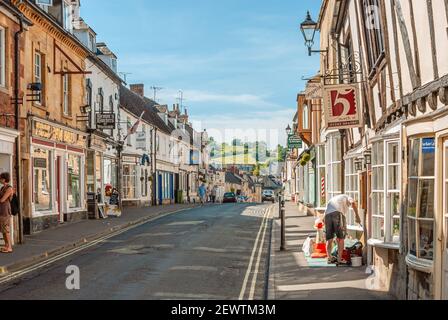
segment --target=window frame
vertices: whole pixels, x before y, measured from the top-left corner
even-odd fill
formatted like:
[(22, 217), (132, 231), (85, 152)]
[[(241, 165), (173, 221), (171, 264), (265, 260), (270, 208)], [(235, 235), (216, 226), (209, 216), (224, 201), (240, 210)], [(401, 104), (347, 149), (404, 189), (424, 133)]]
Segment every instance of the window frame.
[[(345, 190), (346, 188), (345, 194), (352, 198), (358, 205), (360, 208), (360, 190), (359, 173), (356, 169), (355, 164), (357, 157), (353, 156), (345, 159)], [(352, 229), (355, 230), (360, 228), (360, 225), (356, 224), (356, 216), (353, 210), (350, 207), (347, 219), (347, 225), (348, 229)], [(351, 183), (353, 179), (356, 183)]]
[[(409, 161), (408, 184), (408, 193), (411, 194), (411, 180), (417, 180), (417, 184), (416, 207), (415, 216), (410, 215), (410, 204), (411, 198), (408, 197), (407, 207), (408, 237), (408, 257), (421, 261), (425, 261), (427, 264), (434, 263), (435, 259), (434, 251), (436, 239), (435, 240), (436, 230), (435, 226), (436, 212), (436, 194), (435, 190), (436, 186), (436, 182), (435, 169), (437, 153), (436, 138), (433, 136), (424, 136), (420, 137), (411, 138), (408, 140), (409, 150), (409, 155), (408, 163)], [(434, 196), (433, 201), (433, 218), (420, 217), (421, 211), (421, 193), (420, 184), (425, 181), (433, 181)], [(433, 254), (432, 259), (426, 259), (421, 257), (420, 249), (420, 239), (421, 241), (420, 226), (420, 222), (432, 222), (433, 226), (432, 225), (433, 239), (432, 241), (433, 245)], [(423, 139), (434, 139), (434, 176), (423, 176)], [(411, 167), (411, 161), (413, 161), (413, 152), (414, 152), (412, 144), (415, 141), (419, 141), (418, 169), (417, 176), (413, 175), (410, 169)], [(410, 232), (414, 228), (415, 243), (416, 249), (415, 255), (411, 252), (412, 248), (412, 240)], [(412, 224), (413, 228), (411, 228)]]
[(62, 75), (62, 107), (63, 115), (70, 118), (71, 114), (70, 87), (70, 76), (67, 72)]
[[(400, 237), (401, 231), (401, 222), (400, 209), (398, 209), (398, 215), (393, 215), (389, 207), (390, 201), (394, 195), (398, 195), (398, 203), (401, 203), (402, 194), (401, 181), (401, 162), (390, 162), (390, 156), (391, 154), (389, 148), (393, 145), (397, 145), (397, 160), (401, 159), (401, 144), (399, 138), (394, 138), (392, 139), (386, 139), (377, 141), (373, 143), (374, 154), (372, 164), (371, 194), (372, 204), (371, 210), (372, 224), (372, 232), (371, 239), (377, 241), (393, 245), (398, 245), (401, 241)], [(391, 168), (397, 168), (397, 185), (398, 189), (390, 188), (389, 180), (393, 171)], [(382, 188), (375, 188), (375, 181), (377, 178), (375, 173), (380, 171), (374, 169), (381, 169), (382, 175), (380, 178), (382, 182)], [(383, 223), (383, 231), (384, 235), (379, 235), (379, 230), (376, 230), (377, 226), (373, 221), (375, 219), (382, 219)], [(382, 215), (375, 212), (376, 204), (374, 196), (376, 193), (381, 199), (378, 204), (381, 206), (383, 213)], [(399, 220), (399, 227), (398, 236), (394, 236), (394, 220)], [(377, 157), (379, 153), (379, 149), (375, 148), (379, 145), (381, 145), (382, 151), (381, 163), (377, 163)]]
[[(40, 83), (41, 85), (42, 90), (41, 92), (40, 101), (35, 101), (33, 102), (37, 105), (42, 106), (43, 94), (43, 84), (44, 80), (43, 77), (44, 75), (42, 67), (43, 67), (43, 63), (44, 55), (40, 52), (36, 50), (34, 53), (34, 61), (33, 66), (34, 64), (33, 73), (33, 79), (35, 83)], [(37, 69), (39, 69), (39, 73), (38, 75)], [(37, 62), (39, 58), (39, 65)]]
[[(327, 180), (326, 187), (327, 199), (327, 203), (334, 197), (342, 194), (342, 183), (341, 179), (342, 173), (342, 160), (340, 154), (334, 155), (334, 150), (341, 150), (341, 142), (342, 137), (338, 134), (334, 134), (329, 136), (326, 144), (326, 156), (327, 170), (326, 174)], [(339, 190), (333, 190), (334, 181), (339, 181)], [(334, 179), (335, 175), (335, 169), (339, 166), (340, 170), (339, 171), (340, 175)], [(339, 141), (338, 146), (333, 144)]]

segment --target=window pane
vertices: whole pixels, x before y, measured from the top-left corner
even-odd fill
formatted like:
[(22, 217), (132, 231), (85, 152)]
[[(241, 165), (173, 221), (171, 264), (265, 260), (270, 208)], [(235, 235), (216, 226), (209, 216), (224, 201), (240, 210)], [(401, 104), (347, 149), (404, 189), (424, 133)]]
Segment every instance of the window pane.
[(384, 167), (375, 167), (377, 168), (373, 168), (373, 190), (384, 190)]
[(335, 161), (341, 161), (341, 138), (339, 137), (335, 137), (331, 139), (332, 147), (332, 153), (331, 158), (332, 156), (332, 162)]
[(411, 146), (410, 153), (409, 176), (410, 174), (411, 178), (412, 176), (417, 177), (419, 174), (418, 166), (419, 162), (420, 146), (420, 139), (416, 139), (411, 141), (410, 148)]
[(374, 161), (374, 165), (379, 165), (384, 164), (384, 142), (380, 142), (376, 144), (374, 150), (374, 157), (373, 155)]
[(401, 242), (400, 241), (400, 219), (398, 218), (393, 218), (393, 222), (392, 229), (393, 227), (392, 234), (392, 242), (397, 243)]
[(434, 238), (434, 223), (431, 221), (419, 221), (420, 246), (419, 251), (419, 257), (423, 259), (429, 260), (433, 260), (434, 254), (433, 250), (434, 248), (433, 244)]
[(48, 211), (52, 209), (52, 195), (51, 172), (52, 168), (51, 164), (52, 162), (51, 151), (41, 150), (39, 149), (34, 151), (33, 156), (33, 166), (34, 174), (33, 172), (34, 186), (34, 203), (36, 211)]
[(389, 205), (389, 211), (391, 216), (399, 216), (400, 214), (400, 194), (398, 193), (394, 193), (390, 194), (388, 199)]
[(389, 166), (388, 169), (388, 190), (398, 190), (400, 189), (399, 180), (399, 166)]
[(375, 239), (380, 240), (384, 240), (385, 235), (384, 228), (384, 218), (374, 217), (372, 218), (373, 226), (373, 235)]
[(332, 166), (333, 170), (332, 169), (333, 175), (333, 179), (331, 182), (333, 192), (334, 191), (341, 191), (341, 172), (342, 174), (341, 168), (341, 164), (336, 164)]
[(422, 158), (422, 165), (423, 169), (422, 174), (424, 176), (431, 176), (431, 177), (435, 175), (435, 139), (431, 138), (429, 139), (423, 139)]
[(373, 215), (377, 215), (384, 216), (385, 212), (384, 207), (384, 193), (374, 193), (372, 197), (372, 213)]
[(412, 219), (408, 219), (409, 240), (410, 250), (410, 254), (414, 256), (417, 256), (417, 252), (416, 235), (416, 220)]
[(68, 158), (68, 195), (67, 193), (69, 206), (71, 208), (77, 208), (81, 207), (81, 156), (69, 155)]
[(388, 163), (391, 164), (396, 163), (400, 163), (399, 154), (399, 147), (398, 143), (390, 143), (388, 146)]
[(433, 218), (434, 216), (434, 180), (421, 180), (419, 185), (420, 201), (420, 212), (419, 217), (422, 218)]
[(408, 216), (415, 217), (416, 217), (417, 199), (417, 197), (418, 179), (413, 178), (409, 179), (409, 190), (408, 199), (409, 197), (408, 204)]

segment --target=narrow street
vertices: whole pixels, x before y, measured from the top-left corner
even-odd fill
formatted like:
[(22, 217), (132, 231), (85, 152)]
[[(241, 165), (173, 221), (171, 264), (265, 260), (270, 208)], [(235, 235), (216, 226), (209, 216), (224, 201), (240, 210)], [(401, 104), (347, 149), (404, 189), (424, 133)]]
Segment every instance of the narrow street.
[[(232, 205), (207, 206), (169, 215), (137, 227), (110, 239), (41, 268), (18, 279), (0, 285), (0, 300), (23, 299), (81, 299), (85, 300), (146, 299), (150, 300), (179, 299), (195, 300), (208, 299), (214, 300), (241, 299), (267, 299), (267, 278), (272, 209), (270, 205)], [(80, 268), (81, 289), (71, 291), (66, 288), (67, 266), (76, 266)]]

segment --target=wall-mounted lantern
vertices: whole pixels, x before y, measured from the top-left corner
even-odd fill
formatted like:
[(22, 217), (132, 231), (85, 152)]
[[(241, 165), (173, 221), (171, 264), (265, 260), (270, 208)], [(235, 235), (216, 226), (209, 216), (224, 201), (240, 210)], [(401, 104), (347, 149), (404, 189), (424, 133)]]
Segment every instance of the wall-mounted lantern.
[(305, 44), (308, 49), (308, 53), (310, 57), (313, 53), (319, 53), (328, 52), (328, 50), (313, 50), (312, 48), (314, 45), (314, 40), (318, 25), (312, 18), (310, 13), (308, 10), (305, 20), (301, 23), (300, 28), (302, 33), (305, 40)]

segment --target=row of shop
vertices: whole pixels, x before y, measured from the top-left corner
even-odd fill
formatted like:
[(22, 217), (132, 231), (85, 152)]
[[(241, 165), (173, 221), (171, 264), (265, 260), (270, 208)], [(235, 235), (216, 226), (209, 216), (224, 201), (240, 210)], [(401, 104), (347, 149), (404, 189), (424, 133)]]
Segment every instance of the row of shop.
[[(448, 74), (448, 61), (436, 55), (428, 56), (429, 52), (443, 52), (448, 46), (447, 36), (432, 32), (435, 25), (448, 27), (447, 5), (440, 2), (414, 2), (414, 8), (404, 1), (364, 1), (324, 0), (318, 22), (314, 23), (309, 12), (302, 28), (306, 37), (306, 28), (311, 27), (321, 31), (321, 74), (308, 81), (305, 91), (298, 96), (298, 111), (295, 123), (295, 132), (304, 142), (304, 148), (292, 152), (288, 161), (290, 169), (288, 188), (298, 201), (309, 207), (311, 214), (323, 213), (329, 200), (336, 195), (346, 194), (357, 200), (361, 213), (362, 223), (357, 225), (353, 211), (347, 216), (349, 236), (362, 241), (365, 246), (365, 262), (375, 273), (375, 289), (387, 291), (400, 299), (448, 299)], [(420, 27), (428, 27), (429, 36), (424, 38), (408, 25), (414, 25), (413, 12), (422, 12)], [(373, 29), (362, 23), (371, 17), (369, 9), (375, 8), (382, 18)], [(426, 48), (431, 51), (419, 54), (417, 47)], [(408, 40), (411, 33), (415, 43)], [(409, 52), (417, 52), (413, 57)]]

